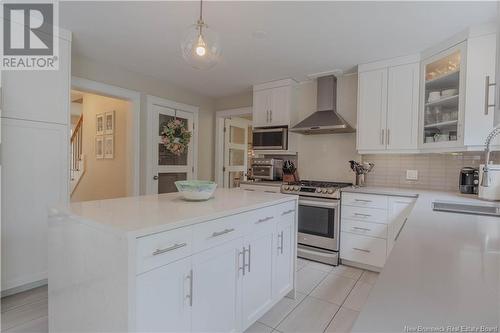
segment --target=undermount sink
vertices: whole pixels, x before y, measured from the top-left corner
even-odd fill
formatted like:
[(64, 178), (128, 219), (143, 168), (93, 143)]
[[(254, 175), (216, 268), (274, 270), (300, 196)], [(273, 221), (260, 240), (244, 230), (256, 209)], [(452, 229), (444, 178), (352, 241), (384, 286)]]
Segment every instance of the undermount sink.
[(433, 201), (433, 211), (439, 211), (459, 213), (478, 215), (482, 215), (495, 216), (500, 217), (500, 206), (492, 204), (482, 204), (453, 202), (439, 201)]

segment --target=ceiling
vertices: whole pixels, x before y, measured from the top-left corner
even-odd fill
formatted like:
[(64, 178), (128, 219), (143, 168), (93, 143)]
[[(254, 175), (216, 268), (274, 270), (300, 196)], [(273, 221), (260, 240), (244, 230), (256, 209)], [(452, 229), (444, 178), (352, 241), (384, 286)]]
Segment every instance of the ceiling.
[(151, 2), (145, 1), (135, 2), (107, 1), (75, 2), (60, 2), (60, 25), (73, 32), (73, 53), (102, 62), (124, 66), (130, 70), (170, 82), (206, 96), (221, 97), (248, 90), (252, 84), (290, 77), (300, 80), (306, 79), (308, 74), (336, 70), (349, 70), (358, 64), (418, 52), (472, 25), (494, 20), (496, 16), (496, 2), (487, 2), (292, 2), (274, 1), (264, 2), (204, 1), (204, 18), (210, 28), (220, 33), (222, 48), (222, 59), (216, 67), (206, 71), (193, 69), (183, 61), (180, 50), (180, 41), (186, 29), (197, 20), (199, 2)]

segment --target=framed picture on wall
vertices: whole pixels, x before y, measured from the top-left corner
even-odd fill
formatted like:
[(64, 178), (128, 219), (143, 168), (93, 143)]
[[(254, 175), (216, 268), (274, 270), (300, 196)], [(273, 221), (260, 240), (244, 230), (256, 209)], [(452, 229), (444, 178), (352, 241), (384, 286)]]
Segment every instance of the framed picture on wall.
[(108, 135), (104, 136), (104, 158), (107, 159), (113, 159), (114, 157), (114, 136), (112, 135)]
[(105, 113), (104, 122), (104, 134), (108, 134), (107, 135), (115, 133), (114, 132), (115, 112), (116, 111), (110, 111), (112, 112), (107, 112)]
[(96, 159), (103, 159), (104, 157), (104, 141), (103, 136), (96, 136), (95, 141), (95, 155)]
[(104, 133), (104, 114), (102, 113), (96, 115), (96, 135), (103, 135)]

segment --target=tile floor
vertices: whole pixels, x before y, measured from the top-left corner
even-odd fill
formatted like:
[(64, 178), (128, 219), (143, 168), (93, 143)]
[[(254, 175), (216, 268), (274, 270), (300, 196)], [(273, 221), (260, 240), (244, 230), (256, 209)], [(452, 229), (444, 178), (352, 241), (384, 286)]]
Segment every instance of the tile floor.
[[(296, 299), (285, 298), (263, 316), (244, 333), (248, 333), (329, 332), (349, 332), (357, 316), (368, 296), (372, 286), (378, 278), (379, 274), (346, 266), (333, 267), (314, 262), (298, 259), (297, 264), (297, 295)], [(48, 320), (47, 316), (48, 306), (47, 286), (43, 286), (26, 292), (3, 298), (1, 302), (1, 322), (2, 332), (31, 332), (44, 333), (48, 332)]]

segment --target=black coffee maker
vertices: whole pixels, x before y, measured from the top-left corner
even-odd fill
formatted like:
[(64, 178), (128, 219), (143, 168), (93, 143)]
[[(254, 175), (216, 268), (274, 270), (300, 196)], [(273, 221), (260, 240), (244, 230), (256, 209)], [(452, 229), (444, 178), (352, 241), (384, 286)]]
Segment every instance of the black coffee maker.
[(477, 168), (469, 167), (465, 167), (460, 170), (459, 188), (461, 193), (468, 194), (478, 194), (479, 186), (478, 188), (479, 182), (479, 171)]

